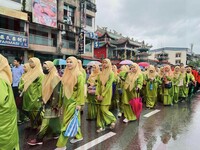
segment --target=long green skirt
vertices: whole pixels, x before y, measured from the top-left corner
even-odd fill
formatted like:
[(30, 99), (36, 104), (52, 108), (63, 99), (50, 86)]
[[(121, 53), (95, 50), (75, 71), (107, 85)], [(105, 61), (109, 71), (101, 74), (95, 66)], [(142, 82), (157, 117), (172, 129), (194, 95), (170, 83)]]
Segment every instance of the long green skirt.
[(133, 121), (136, 120), (136, 117), (133, 111), (132, 110), (131, 106), (128, 104), (123, 104), (124, 110), (124, 117), (128, 119), (129, 121)]

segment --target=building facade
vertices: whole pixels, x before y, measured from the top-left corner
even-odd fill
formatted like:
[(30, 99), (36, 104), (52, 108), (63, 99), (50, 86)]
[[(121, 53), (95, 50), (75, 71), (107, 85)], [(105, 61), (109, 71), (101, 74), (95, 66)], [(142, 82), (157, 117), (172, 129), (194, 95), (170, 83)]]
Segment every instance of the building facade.
[(141, 42), (139, 42), (133, 39), (134, 38), (125, 37), (121, 34), (120, 34), (115, 31), (108, 31), (106, 27), (100, 28), (101, 27), (97, 27), (96, 33), (98, 36), (98, 40), (95, 44), (94, 53), (94, 57), (99, 58), (97, 59), (109, 58), (111, 59), (113, 64), (120, 64), (118, 63), (122, 60), (128, 59), (131, 60), (135, 62), (146, 61), (148, 57), (148, 52), (151, 47), (143, 41)]
[[(4, 44), (0, 44), (0, 52), (7, 56), (8, 56), (10, 63), (13, 58), (17, 56), (22, 57), (25, 62), (31, 57), (35, 56), (39, 58), (43, 61), (48, 60), (52, 60), (55, 58), (65, 58), (70, 55), (85, 57), (88, 59), (92, 59), (93, 57), (94, 39), (97, 37), (94, 36), (95, 22), (96, 5), (94, 0), (53, 0), (49, 1), (43, 0), (1, 0), (0, 7), (0, 18), (1, 22), (0, 29), (0, 37), (7, 36), (14, 39), (22, 38), (22, 42), (18, 42), (18, 44), (7, 44), (10, 43), (14, 43), (14, 41), (5, 38)], [(79, 38), (82, 31), (84, 34), (84, 51), (79, 52), (79, 45), (80, 41)]]
[(160, 63), (169, 63), (174, 65), (178, 65), (182, 63), (185, 65), (187, 65), (189, 60), (189, 58), (191, 54), (190, 49), (188, 48), (169, 47), (165, 47), (163, 48), (162, 48), (151, 50), (148, 52), (152, 55), (149, 56), (149, 59), (153, 60), (157, 60), (159, 64)]

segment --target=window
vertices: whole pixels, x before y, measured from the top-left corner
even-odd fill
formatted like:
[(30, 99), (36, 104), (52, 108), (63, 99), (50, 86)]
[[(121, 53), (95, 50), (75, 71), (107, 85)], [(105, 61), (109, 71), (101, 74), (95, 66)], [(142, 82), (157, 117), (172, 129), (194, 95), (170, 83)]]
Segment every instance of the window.
[(86, 37), (85, 44), (85, 51), (88, 52), (92, 52), (92, 43), (91, 39), (87, 38)]
[(176, 64), (180, 64), (181, 62), (181, 60), (176, 60), (175, 62)]
[(93, 27), (92, 26), (92, 17), (88, 16), (86, 16), (86, 25)]
[(74, 23), (74, 18), (75, 8), (65, 4), (64, 7), (64, 22), (70, 25), (73, 25)]
[(176, 53), (176, 58), (179, 57), (177, 58), (181, 57), (181, 53)]

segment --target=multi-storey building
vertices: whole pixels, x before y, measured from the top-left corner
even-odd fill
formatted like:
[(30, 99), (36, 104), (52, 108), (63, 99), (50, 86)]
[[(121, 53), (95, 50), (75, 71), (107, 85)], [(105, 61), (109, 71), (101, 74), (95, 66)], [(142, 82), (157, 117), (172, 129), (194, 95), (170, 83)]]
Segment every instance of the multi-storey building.
[[(93, 59), (93, 54), (94, 40), (96, 37), (94, 33), (95, 23), (96, 4), (94, 0), (49, 0), (51, 1), (43, 0), (7, 0), (7, 1), (0, 3), (1, 8), (0, 12), (0, 16), (1, 24), (0, 26), (2, 33), (7, 34), (11, 32), (11, 35), (20, 35), (24, 41), (27, 40), (27, 44), (26, 42), (23, 46), (22, 42), (20, 46), (4, 44), (4, 45), (0, 43), (0, 52), (7, 56), (11, 58), (15, 56), (23, 56), (26, 62), (29, 57), (35, 56), (41, 59), (42, 61), (47, 60), (52, 60), (55, 58), (65, 58), (70, 55), (78, 56), (76, 55), (82, 56), (82, 58)], [(81, 32), (84, 32), (84, 42), (86, 42), (86, 46), (84, 48), (84, 52), (79, 53), (79, 44), (80, 42), (79, 37)]]
[(96, 42), (95, 47), (94, 53), (94, 57), (99, 58), (97, 59), (107, 58), (107, 57), (111, 59), (113, 64), (118, 64), (121, 60), (128, 59), (132, 60), (135, 62), (146, 61), (149, 54), (148, 55), (148, 51), (151, 47), (152, 46), (148, 46), (144, 41), (140, 42), (132, 39), (134, 38), (125, 37), (115, 31), (108, 31), (106, 27), (100, 28), (99, 26), (96, 31), (96, 32), (98, 36), (98, 42)]
[(149, 56), (149, 59), (156, 60), (157, 60), (161, 63), (169, 63), (175, 65), (182, 63), (185, 65), (187, 65), (189, 60), (189, 58), (191, 54), (190, 50), (189, 48), (185, 48), (169, 47), (165, 47), (163, 48), (155, 49), (148, 52), (152, 55)]

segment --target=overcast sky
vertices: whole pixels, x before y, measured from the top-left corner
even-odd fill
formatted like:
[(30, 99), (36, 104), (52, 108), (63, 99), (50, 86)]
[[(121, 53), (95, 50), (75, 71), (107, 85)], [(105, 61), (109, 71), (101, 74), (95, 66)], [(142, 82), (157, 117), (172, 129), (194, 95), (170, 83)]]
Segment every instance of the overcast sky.
[(109, 30), (115, 30), (125, 36), (133, 37), (135, 39), (139, 41), (143, 40), (150, 45), (154, 45), (152, 49), (164, 47), (185, 47), (190, 48), (193, 42), (193, 51), (200, 54), (200, 0), (96, 0), (97, 5), (96, 24), (101, 27), (108, 27)]

